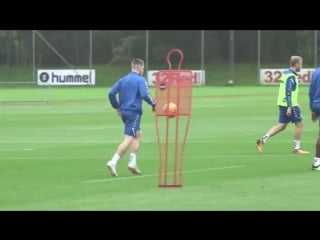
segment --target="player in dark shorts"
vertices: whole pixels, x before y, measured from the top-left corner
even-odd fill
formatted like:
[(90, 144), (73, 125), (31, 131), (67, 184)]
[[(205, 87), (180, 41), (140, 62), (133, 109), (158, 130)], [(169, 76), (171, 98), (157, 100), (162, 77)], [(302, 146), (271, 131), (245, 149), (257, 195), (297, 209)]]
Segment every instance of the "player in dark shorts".
[(277, 134), (285, 129), (287, 125), (291, 122), (295, 124), (294, 144), (293, 153), (300, 154), (305, 154), (310, 153), (301, 149), (301, 136), (303, 128), (303, 124), (302, 119), (301, 110), (298, 104), (299, 82), (297, 76), (297, 72), (299, 72), (302, 67), (302, 58), (299, 56), (292, 56), (290, 60), (290, 68), (282, 72), (282, 75), (280, 81), (278, 99), (277, 104), (279, 107), (279, 117), (278, 124), (270, 129), (263, 137), (257, 140), (257, 145), (258, 151), (262, 152), (264, 145), (268, 139)]
[[(313, 122), (316, 122), (320, 115), (320, 68), (317, 68), (312, 75), (309, 88), (309, 103), (310, 109), (312, 113), (311, 117)], [(312, 170), (320, 170), (320, 119), (319, 121), (319, 131), (317, 140), (315, 148), (315, 154), (314, 161), (312, 165)]]
[[(142, 138), (140, 125), (142, 113), (142, 102), (143, 100), (152, 106), (154, 112), (156, 103), (150, 95), (149, 89), (146, 80), (142, 75), (144, 70), (144, 62), (140, 59), (133, 59), (131, 63), (132, 72), (122, 78), (115, 83), (109, 92), (109, 99), (113, 108), (116, 109), (121, 118), (124, 125), (124, 140), (119, 146), (111, 160), (107, 162), (107, 166), (110, 171), (112, 176), (118, 176), (116, 169), (117, 163), (130, 147), (130, 152), (131, 150), (128, 166), (129, 170), (134, 174), (140, 174), (140, 170), (138, 169), (136, 160), (137, 156), (137, 152)], [(117, 99), (117, 95), (119, 95), (119, 102)]]

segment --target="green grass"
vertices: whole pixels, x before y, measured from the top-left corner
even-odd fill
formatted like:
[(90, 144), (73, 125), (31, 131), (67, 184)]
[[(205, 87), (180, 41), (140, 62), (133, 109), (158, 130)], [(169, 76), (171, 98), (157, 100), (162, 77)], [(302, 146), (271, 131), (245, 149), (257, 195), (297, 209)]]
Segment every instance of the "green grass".
[[(184, 187), (180, 189), (158, 189), (157, 184), (158, 158), (153, 114), (146, 104), (142, 125), (144, 138), (138, 158), (138, 163), (143, 175), (133, 178), (126, 168), (128, 155), (122, 159), (118, 167), (119, 178), (113, 179), (105, 168), (106, 161), (112, 156), (117, 145), (122, 139), (122, 126), (118, 117), (110, 107), (106, 99), (107, 88), (87, 88), (51, 89), (52, 100), (81, 100), (94, 99), (98, 101), (60, 102), (53, 102), (47, 105), (13, 105), (5, 104), (0, 107), (0, 142), (0, 210), (7, 210), (319, 210), (320, 192), (316, 184), (319, 180), (319, 173), (311, 171), (315, 141), (319, 127), (310, 121), (307, 97), (307, 88), (301, 87), (300, 100), (305, 118), (305, 127), (303, 135), (303, 147), (312, 153), (308, 155), (295, 155), (291, 154), (293, 126), (289, 126), (287, 130), (269, 141), (261, 154), (256, 151), (255, 140), (266, 132), (271, 126), (277, 122), (276, 87), (207, 87), (194, 89), (193, 114), (186, 147), (184, 167)], [(42, 90), (20, 89), (0, 89), (0, 99), (32, 98), (40, 94)], [(92, 180), (103, 180), (100, 182), (86, 182)]]
[[(88, 87), (68, 88), (63, 88), (48, 88), (26, 89), (0, 89), (0, 100), (18, 101), (27, 100), (55, 100), (59, 101), (64, 100), (103, 100), (107, 101), (107, 96), (108, 88), (92, 88)], [(264, 94), (275, 94), (276, 89), (275, 91), (274, 87), (267, 86), (255, 87), (220, 87), (216, 88), (210, 87), (195, 87), (193, 90), (193, 96), (210, 96), (208, 97), (217, 96), (228, 96), (241, 95)], [(154, 93), (154, 88), (150, 88), (151, 92)], [(302, 85), (301, 88), (305, 88)]]

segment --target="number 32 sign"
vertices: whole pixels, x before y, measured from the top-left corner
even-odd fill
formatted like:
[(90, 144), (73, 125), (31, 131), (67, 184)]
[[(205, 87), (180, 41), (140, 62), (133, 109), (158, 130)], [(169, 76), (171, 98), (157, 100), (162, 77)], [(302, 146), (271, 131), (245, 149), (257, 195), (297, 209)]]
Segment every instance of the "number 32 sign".
[[(282, 74), (282, 72), (286, 69), (260, 69), (260, 84), (263, 85), (278, 85), (280, 81)], [(300, 84), (304, 85), (308, 85), (310, 82), (311, 77), (314, 70), (315, 69), (301, 69), (301, 70), (298, 74), (298, 79)]]

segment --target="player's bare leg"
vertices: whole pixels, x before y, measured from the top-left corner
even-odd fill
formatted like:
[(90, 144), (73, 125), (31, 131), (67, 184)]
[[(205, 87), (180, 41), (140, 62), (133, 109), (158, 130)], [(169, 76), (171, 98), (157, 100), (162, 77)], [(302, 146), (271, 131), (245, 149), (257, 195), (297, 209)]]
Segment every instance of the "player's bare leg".
[[(320, 128), (319, 129), (317, 141), (315, 146), (316, 150), (316, 155), (315, 153), (314, 161), (312, 166), (312, 170), (318, 170), (319, 172), (320, 168)], [(313, 112), (312, 111), (312, 116), (311, 118), (313, 122), (316, 122), (317, 121), (319, 117), (317, 113)], [(319, 121), (319, 125), (320, 127), (320, 122)]]
[(138, 169), (136, 160), (138, 151), (140, 144), (140, 143), (142, 139), (142, 135), (140, 131), (136, 133), (136, 137), (133, 140), (130, 147), (131, 153), (130, 152), (130, 157), (128, 165), (128, 169), (134, 174), (140, 174), (140, 170)]
[(268, 140), (268, 139), (282, 131), (286, 128), (287, 124), (283, 123), (278, 123), (277, 125), (273, 127), (261, 138), (257, 140), (257, 147), (259, 152), (261, 152), (263, 149), (265, 142), (269, 141)]
[(118, 176), (117, 172), (116, 171), (116, 166), (121, 157), (125, 154), (127, 150), (131, 145), (134, 140), (134, 137), (126, 135), (123, 141), (118, 147), (116, 152), (113, 157), (107, 164), (108, 169), (110, 170), (112, 176)]
[(312, 167), (312, 170), (316, 170), (319, 171), (320, 169), (320, 130), (319, 133), (316, 144), (315, 149), (316, 147), (316, 152), (314, 160)]
[(300, 154), (308, 154), (309, 152), (301, 149), (301, 138), (303, 127), (303, 122), (301, 121), (296, 123), (295, 124), (294, 141), (294, 146), (293, 153)]

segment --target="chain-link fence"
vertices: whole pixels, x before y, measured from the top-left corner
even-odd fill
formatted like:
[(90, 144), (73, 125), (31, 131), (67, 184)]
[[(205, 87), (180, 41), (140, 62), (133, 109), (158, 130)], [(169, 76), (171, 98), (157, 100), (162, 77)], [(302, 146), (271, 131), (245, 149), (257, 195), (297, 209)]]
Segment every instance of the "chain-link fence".
[[(304, 59), (304, 67), (311, 68), (317, 66), (319, 54), (318, 30), (204, 30), (91, 30), (35, 30), (31, 31), (23, 30), (1, 30), (0, 35), (0, 87), (23, 87), (31, 85), (37, 85), (38, 69), (68, 69), (74, 71), (81, 69), (95, 69), (95, 86), (109, 86), (118, 78), (130, 69), (129, 63), (131, 58), (136, 57), (146, 59), (146, 70), (154, 70), (167, 69), (166, 54), (171, 48), (180, 48), (184, 53), (185, 57), (183, 68), (195, 70), (205, 70), (206, 85), (225, 85), (230, 80), (239, 85), (255, 85), (259, 84), (261, 68), (287, 68), (290, 55), (301, 55)], [(176, 63), (178, 59), (173, 57), (172, 61)]]

